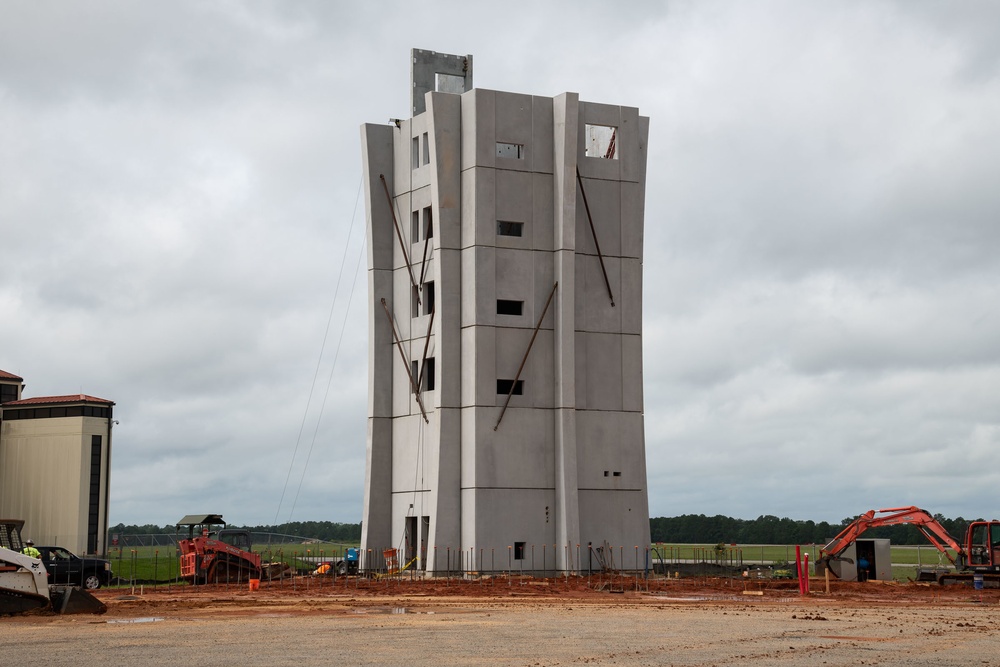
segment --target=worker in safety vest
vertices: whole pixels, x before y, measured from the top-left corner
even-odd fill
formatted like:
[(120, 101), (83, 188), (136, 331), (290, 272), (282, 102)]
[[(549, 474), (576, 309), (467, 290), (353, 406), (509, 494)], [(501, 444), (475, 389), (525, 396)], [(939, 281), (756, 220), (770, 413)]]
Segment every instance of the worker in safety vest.
[(34, 543), (31, 539), (27, 539), (25, 544), (27, 545), (23, 548), (22, 553), (29, 556), (33, 558), (40, 559), (41, 555), (40, 551), (34, 547)]

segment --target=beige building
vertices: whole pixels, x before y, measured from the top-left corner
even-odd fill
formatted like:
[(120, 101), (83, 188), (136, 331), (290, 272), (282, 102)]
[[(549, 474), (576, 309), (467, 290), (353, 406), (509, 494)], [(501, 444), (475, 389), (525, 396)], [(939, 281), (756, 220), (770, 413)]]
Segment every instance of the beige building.
[(110, 478), (111, 438), (114, 402), (82, 394), (44, 397), (22, 398), (23, 378), (0, 370), (0, 517), (25, 520), (24, 537), (33, 539), (36, 544), (58, 545), (80, 554), (105, 554), (107, 549), (108, 509)]

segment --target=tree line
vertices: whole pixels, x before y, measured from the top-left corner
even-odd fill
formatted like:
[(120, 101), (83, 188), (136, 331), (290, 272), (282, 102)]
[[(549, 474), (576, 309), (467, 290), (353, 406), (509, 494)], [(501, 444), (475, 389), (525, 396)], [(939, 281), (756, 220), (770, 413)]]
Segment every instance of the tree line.
[[(358, 543), (361, 538), (361, 524), (343, 523), (324, 521), (297, 521), (274, 525), (240, 526), (229, 524), (226, 528), (245, 529), (254, 533), (268, 533), (294, 536), (336, 543)], [(175, 535), (177, 531), (175, 525), (158, 526), (153, 524), (137, 525), (127, 525), (120, 523), (109, 528), (109, 534), (126, 535)]]
[[(690, 544), (824, 544), (852, 522), (855, 517), (844, 518), (839, 524), (762, 515), (754, 519), (738, 519), (720, 515), (712, 516), (687, 514), (681, 516), (651, 518), (650, 525), (652, 542)], [(361, 524), (323, 521), (299, 521), (273, 525), (243, 526), (229, 526), (233, 528), (243, 528), (252, 532), (290, 535), (338, 543), (358, 543), (361, 537)], [(863, 534), (867, 538), (884, 538), (901, 545), (922, 545), (928, 542), (916, 527), (907, 525), (874, 528)], [(128, 535), (176, 534), (175, 526), (139, 525), (119, 524), (108, 529), (111, 534)], [(972, 519), (957, 518), (952, 520), (936, 513), (933, 517), (955, 538), (961, 541)]]
[[(845, 518), (838, 524), (808, 520), (796, 520), (763, 514), (755, 519), (738, 519), (720, 515), (710, 516), (689, 514), (673, 517), (661, 517), (650, 519), (652, 542), (714, 544), (824, 544), (855, 520), (856, 516)], [(874, 527), (864, 533), (864, 537), (890, 539), (893, 544), (908, 545), (923, 545), (929, 543), (917, 527), (910, 525)], [(952, 520), (936, 513), (933, 517), (957, 540), (961, 542), (972, 519), (957, 518)]]

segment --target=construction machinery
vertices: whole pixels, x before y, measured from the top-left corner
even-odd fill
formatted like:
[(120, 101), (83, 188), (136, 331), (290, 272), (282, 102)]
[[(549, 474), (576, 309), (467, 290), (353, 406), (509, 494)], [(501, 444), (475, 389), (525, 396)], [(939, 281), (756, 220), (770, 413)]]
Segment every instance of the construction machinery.
[(821, 550), (817, 564), (820, 568), (825, 567), (837, 577), (840, 569), (834, 566), (839, 561), (850, 560), (843, 557), (843, 553), (867, 530), (881, 526), (914, 525), (942, 555), (953, 565), (954, 569), (927, 571), (921, 574), (920, 579), (935, 580), (941, 584), (979, 580), (992, 587), (1000, 586), (1000, 521), (975, 521), (969, 525), (963, 542), (959, 543), (928, 511), (912, 506), (867, 511), (847, 526)]
[(25, 613), (29, 611), (50, 609), (58, 613), (102, 613), (107, 610), (105, 604), (79, 587), (48, 585), (48, 574), (41, 559), (34, 558), (23, 553), (24, 545), (19, 534), (25, 522), (21, 520), (0, 520), (0, 615)]
[(179, 541), (181, 577), (193, 584), (244, 582), (261, 578), (261, 556), (252, 551), (250, 531), (239, 529), (225, 529), (226, 524), (221, 515), (214, 514), (186, 515), (175, 525), (179, 534), (182, 528), (187, 528), (188, 537)]

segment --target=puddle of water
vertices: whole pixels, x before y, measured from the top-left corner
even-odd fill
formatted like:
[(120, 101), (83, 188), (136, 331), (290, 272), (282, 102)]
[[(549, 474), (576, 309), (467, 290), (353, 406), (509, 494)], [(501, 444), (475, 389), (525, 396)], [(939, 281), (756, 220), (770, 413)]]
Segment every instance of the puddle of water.
[(106, 621), (109, 624), (128, 624), (147, 623), (163, 621), (165, 619), (161, 617), (138, 617), (140, 618), (126, 619), (114, 619)]
[(433, 611), (417, 611), (403, 607), (396, 607), (392, 608), (384, 608), (362, 609), (352, 610), (352, 614), (389, 614), (393, 615), (400, 614), (413, 614), (432, 615), (436, 613)]

